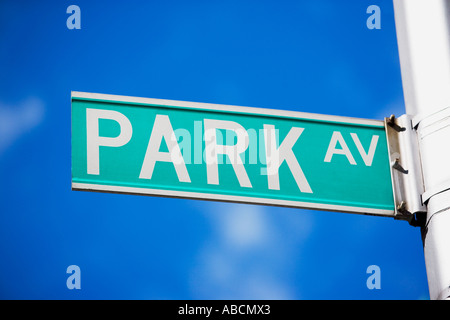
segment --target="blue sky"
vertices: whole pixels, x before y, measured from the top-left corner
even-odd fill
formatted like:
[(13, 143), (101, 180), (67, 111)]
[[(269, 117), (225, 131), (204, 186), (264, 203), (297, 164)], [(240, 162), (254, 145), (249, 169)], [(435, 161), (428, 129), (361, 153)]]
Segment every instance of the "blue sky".
[[(273, 207), (76, 191), (71, 190), (71, 138), (70, 91), (77, 91), (269, 108), (374, 119), (404, 114), (404, 106), (392, 1), (169, 1), (111, 2), (89, 1), (1, 1), (0, 9), (0, 299), (428, 299), (428, 291), (420, 229), (390, 218)], [(66, 8), (73, 3), (81, 8), (81, 30), (68, 30)], [(381, 30), (368, 30), (366, 8), (374, 3), (381, 8)], [(69, 290), (66, 286), (68, 265), (78, 265), (81, 270), (81, 290)], [(366, 268), (372, 264), (380, 267), (381, 289), (368, 290)]]

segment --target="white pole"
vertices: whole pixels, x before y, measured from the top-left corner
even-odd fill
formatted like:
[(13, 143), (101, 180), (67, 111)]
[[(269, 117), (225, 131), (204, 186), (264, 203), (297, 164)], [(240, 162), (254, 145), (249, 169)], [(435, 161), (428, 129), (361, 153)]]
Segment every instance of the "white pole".
[(422, 196), (422, 200), (427, 204), (427, 215), (426, 222), (422, 229), (422, 235), (429, 288), (431, 299), (445, 299), (450, 297), (450, 0), (394, 0), (395, 19), (405, 102), (407, 114), (413, 117), (413, 124), (416, 128), (423, 174), (423, 180), (425, 192)]

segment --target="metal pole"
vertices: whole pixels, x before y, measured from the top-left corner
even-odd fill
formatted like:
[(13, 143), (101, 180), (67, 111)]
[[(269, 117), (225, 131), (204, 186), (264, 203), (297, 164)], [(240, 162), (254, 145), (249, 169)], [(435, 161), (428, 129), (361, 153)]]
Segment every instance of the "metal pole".
[(421, 199), (427, 206), (427, 215), (425, 224), (421, 228), (430, 295), (430, 299), (446, 299), (450, 297), (450, 0), (394, 0), (395, 19), (405, 102), (407, 115), (412, 116), (412, 125), (416, 129), (423, 175), (424, 192)]

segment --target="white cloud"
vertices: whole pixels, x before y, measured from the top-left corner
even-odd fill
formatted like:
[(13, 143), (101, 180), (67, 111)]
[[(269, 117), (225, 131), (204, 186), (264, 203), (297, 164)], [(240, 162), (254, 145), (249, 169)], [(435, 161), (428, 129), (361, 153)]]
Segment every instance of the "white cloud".
[(199, 253), (191, 278), (191, 288), (195, 297), (209, 299), (298, 299), (298, 288), (293, 288), (288, 276), (294, 274), (295, 268), (291, 258), (300, 254), (299, 250), (302, 244), (308, 237), (312, 230), (312, 219), (307, 213), (298, 213), (290, 209), (240, 204), (208, 203), (201, 206), (207, 217), (211, 219), (213, 235)]
[(28, 132), (42, 122), (45, 108), (43, 102), (37, 98), (30, 98), (15, 106), (9, 106), (1, 102), (0, 103), (0, 154), (2, 154), (10, 145), (24, 134)]
[(214, 217), (215, 221), (216, 227), (221, 235), (223, 241), (228, 246), (234, 248), (250, 248), (254, 246), (258, 246), (263, 245), (266, 240), (269, 236), (270, 230), (264, 214), (264, 208), (259, 206), (238, 204), (234, 205), (225, 205), (220, 204), (216, 209), (218, 209)]

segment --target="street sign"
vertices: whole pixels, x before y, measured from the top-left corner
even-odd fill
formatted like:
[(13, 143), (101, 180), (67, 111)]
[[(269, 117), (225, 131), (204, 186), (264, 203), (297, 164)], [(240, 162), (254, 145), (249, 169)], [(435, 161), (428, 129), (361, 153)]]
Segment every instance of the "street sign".
[(149, 195), (260, 204), (389, 216), (394, 216), (394, 205), (385, 128), (383, 121), (360, 119), (277, 110), (98, 94), (78, 92), (72, 92), (72, 189)]

